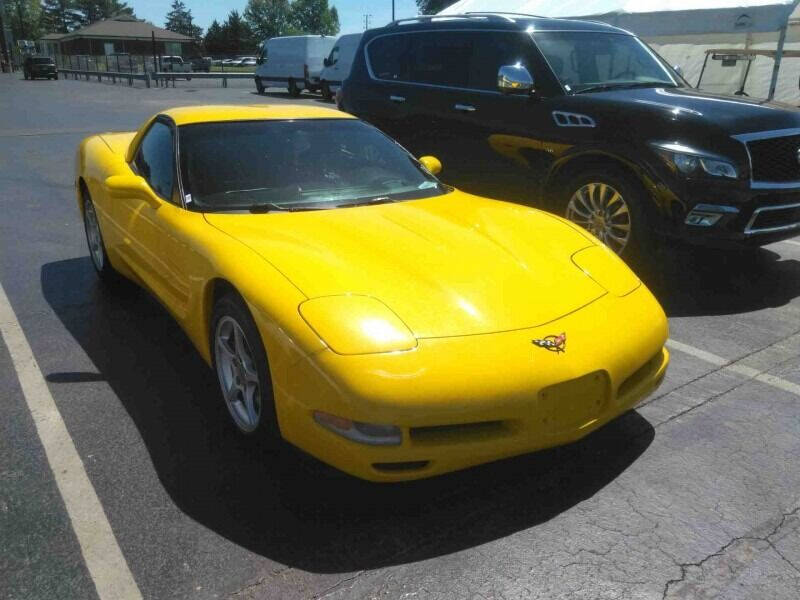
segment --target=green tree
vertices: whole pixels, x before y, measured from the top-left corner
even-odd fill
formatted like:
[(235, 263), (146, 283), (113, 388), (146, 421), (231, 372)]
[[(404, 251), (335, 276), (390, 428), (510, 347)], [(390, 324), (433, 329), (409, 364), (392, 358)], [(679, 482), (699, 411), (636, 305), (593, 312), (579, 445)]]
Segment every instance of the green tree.
[(46, 33), (66, 33), (80, 26), (81, 20), (80, 14), (76, 9), (74, 0), (43, 0), (41, 4), (41, 29)]
[(174, 0), (171, 6), (171, 10), (167, 15), (167, 19), (165, 25), (165, 29), (197, 39), (202, 38), (202, 28), (193, 24), (193, 18), (191, 14), (191, 10), (186, 8), (185, 4), (180, 0)]
[(435, 14), (454, 3), (455, 0), (417, 0), (417, 5), (421, 14)]
[(288, 0), (249, 0), (243, 14), (245, 20), (256, 38), (259, 42), (270, 38), (277, 37), (294, 33), (292, 19), (292, 10)]
[(205, 35), (203, 44), (207, 52), (213, 55), (221, 54), (225, 53), (223, 34), (223, 30), (217, 20), (214, 20), (208, 28)]
[(339, 23), (338, 12), (335, 7), (328, 7), (328, 0), (294, 0), (291, 5), (292, 19), (294, 27), (298, 32), (306, 34), (313, 34), (334, 35), (338, 33), (339, 29)]
[(41, 6), (38, 0), (5, 0), (5, 9), (4, 22), (12, 31), (15, 40), (34, 40), (38, 39), (40, 32)]
[(93, 23), (100, 20), (109, 18), (113, 16), (126, 15), (134, 18), (134, 10), (125, 3), (119, 0), (75, 0), (75, 7), (81, 18), (82, 25)]
[(221, 27), (222, 31), (221, 38), (225, 53), (230, 54), (241, 54), (255, 51), (256, 45), (252, 33), (248, 25), (241, 16), (238, 11), (232, 10), (229, 14), (225, 22)]

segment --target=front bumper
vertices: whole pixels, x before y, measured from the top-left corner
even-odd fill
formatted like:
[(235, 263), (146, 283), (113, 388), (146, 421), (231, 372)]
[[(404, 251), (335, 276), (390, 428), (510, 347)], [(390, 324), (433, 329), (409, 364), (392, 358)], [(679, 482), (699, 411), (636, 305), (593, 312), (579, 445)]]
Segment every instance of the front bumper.
[[(546, 326), (500, 333), (451, 338), (421, 339), (416, 350), (378, 355), (342, 356), (326, 350), (295, 364), (283, 378), (273, 372), (276, 409), (283, 438), (318, 458), (354, 476), (375, 481), (397, 481), (427, 477), (540, 449), (575, 441), (632, 408), (660, 384), (670, 359), (664, 347), (668, 328), (663, 311), (644, 285), (640, 287), (621, 299), (609, 294), (578, 311)], [(398, 425), (404, 438), (399, 446), (370, 446), (348, 440), (318, 425), (312, 417), (316, 409), (361, 422)], [(531, 340), (567, 332), (567, 351), (559, 354), (534, 345)]]

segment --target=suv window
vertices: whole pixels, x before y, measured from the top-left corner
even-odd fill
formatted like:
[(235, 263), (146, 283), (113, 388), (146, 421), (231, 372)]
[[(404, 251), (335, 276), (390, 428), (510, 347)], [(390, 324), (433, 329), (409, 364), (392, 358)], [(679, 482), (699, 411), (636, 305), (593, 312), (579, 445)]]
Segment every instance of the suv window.
[(457, 32), (426, 32), (411, 34), (411, 46), (409, 54), (409, 79), (414, 82), (455, 87), (468, 87), (470, 63), (472, 56), (472, 36)]
[(164, 199), (171, 201), (173, 193), (175, 178), (174, 149), (172, 128), (161, 121), (156, 121), (150, 128), (143, 138), (138, 150), (134, 163), (139, 174), (146, 179), (153, 190)]
[(409, 36), (404, 34), (388, 35), (378, 37), (369, 42), (368, 49), (370, 67), (376, 79), (408, 81), (408, 64), (407, 57)]
[(534, 68), (532, 58), (533, 45), (529, 35), (524, 33), (504, 32), (482, 32), (474, 34), (475, 48), (470, 65), (469, 87), (479, 89), (496, 91), (498, 71), (501, 66), (519, 64), (527, 68), (530, 73), (534, 74)]

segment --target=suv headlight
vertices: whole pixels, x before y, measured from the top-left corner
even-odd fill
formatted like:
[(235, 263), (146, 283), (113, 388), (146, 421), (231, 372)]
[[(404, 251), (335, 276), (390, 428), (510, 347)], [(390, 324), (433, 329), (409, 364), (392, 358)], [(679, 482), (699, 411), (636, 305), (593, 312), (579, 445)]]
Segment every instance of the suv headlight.
[(739, 175), (737, 169), (732, 162), (720, 157), (698, 151), (690, 147), (674, 142), (656, 142), (651, 145), (672, 169), (688, 177), (701, 171), (712, 176), (736, 179)]

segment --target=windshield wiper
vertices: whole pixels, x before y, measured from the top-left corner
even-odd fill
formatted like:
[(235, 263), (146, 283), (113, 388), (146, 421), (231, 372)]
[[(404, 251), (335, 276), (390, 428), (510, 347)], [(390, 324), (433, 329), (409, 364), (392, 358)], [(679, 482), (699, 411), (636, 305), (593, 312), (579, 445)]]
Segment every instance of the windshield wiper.
[(369, 199), (355, 202), (345, 203), (335, 205), (336, 208), (354, 207), (358, 206), (371, 205), (391, 203), (397, 202), (397, 200), (393, 199), (388, 196), (381, 196)]
[(627, 83), (610, 83), (594, 85), (588, 87), (573, 91), (573, 94), (580, 94), (590, 92), (614, 90), (615, 89), (626, 89), (650, 87), (677, 87), (676, 85), (663, 82), (629, 82)]
[(285, 212), (299, 212), (317, 210), (324, 210), (328, 207), (318, 206), (285, 206), (274, 203), (256, 203), (243, 208), (253, 213)]

